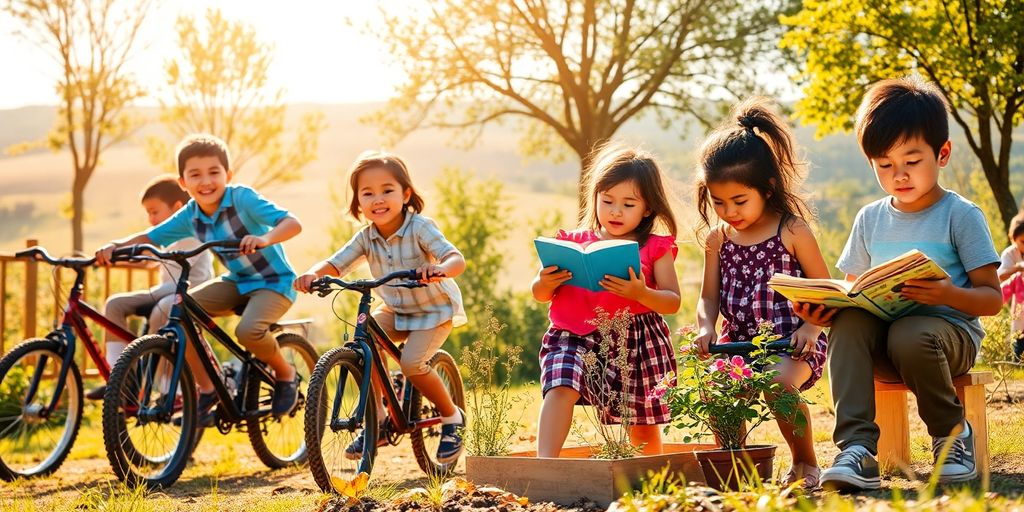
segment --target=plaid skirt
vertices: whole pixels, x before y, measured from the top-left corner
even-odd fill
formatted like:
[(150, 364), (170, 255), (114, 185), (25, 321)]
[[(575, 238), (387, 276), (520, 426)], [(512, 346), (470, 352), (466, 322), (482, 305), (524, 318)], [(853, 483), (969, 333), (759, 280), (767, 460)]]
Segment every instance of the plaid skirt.
[[(672, 417), (667, 403), (651, 396), (655, 386), (667, 372), (676, 372), (676, 364), (669, 329), (663, 317), (659, 313), (649, 312), (636, 315), (632, 319), (625, 344), (628, 354), (629, 371), (622, 371), (614, 364), (604, 365), (603, 379), (592, 371), (590, 380), (586, 378), (587, 367), (582, 356), (587, 352), (599, 353), (600, 334), (596, 331), (586, 335), (580, 335), (551, 325), (543, 338), (540, 353), (542, 396), (555, 387), (568, 386), (581, 394), (579, 405), (595, 404), (597, 396), (623, 396), (622, 408), (616, 405), (602, 407), (600, 413), (604, 424), (620, 424), (624, 414), (629, 424), (640, 425), (668, 424)], [(610, 353), (608, 357), (613, 358), (616, 354)]]

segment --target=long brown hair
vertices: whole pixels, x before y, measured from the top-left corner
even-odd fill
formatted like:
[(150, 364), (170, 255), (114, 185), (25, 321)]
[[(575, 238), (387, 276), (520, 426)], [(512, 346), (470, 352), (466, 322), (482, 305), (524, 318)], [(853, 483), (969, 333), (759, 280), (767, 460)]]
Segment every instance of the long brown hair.
[(792, 134), (788, 126), (776, 112), (768, 98), (755, 97), (737, 104), (732, 112), (733, 121), (716, 129), (703, 144), (699, 153), (695, 184), (697, 210), (702, 222), (696, 229), (698, 240), (704, 240), (703, 234), (711, 225), (712, 205), (708, 188), (708, 183), (735, 182), (757, 190), (765, 202), (765, 206), (783, 215), (801, 218), (809, 222), (813, 220), (813, 211), (798, 191), (806, 171), (806, 163), (797, 159)]
[(599, 230), (600, 226), (597, 214), (597, 195), (614, 187), (620, 183), (630, 181), (634, 183), (651, 214), (643, 218), (634, 231), (639, 245), (643, 246), (659, 222), (674, 237), (677, 233), (677, 225), (666, 194), (661, 171), (653, 156), (642, 150), (614, 142), (610, 142), (596, 146), (591, 154), (591, 165), (588, 171), (588, 180), (586, 204), (580, 216), (580, 228)]
[(411, 194), (409, 199), (405, 204), (405, 209), (418, 213), (424, 209), (424, 201), (412, 184), (410, 175), (406, 165), (402, 159), (396, 155), (383, 151), (370, 150), (362, 152), (356, 159), (349, 170), (349, 180), (352, 193), (352, 197), (349, 208), (349, 212), (355, 219), (360, 220), (360, 213), (357, 188), (359, 175), (366, 170), (374, 168), (384, 168), (390, 172), (402, 188), (410, 190)]

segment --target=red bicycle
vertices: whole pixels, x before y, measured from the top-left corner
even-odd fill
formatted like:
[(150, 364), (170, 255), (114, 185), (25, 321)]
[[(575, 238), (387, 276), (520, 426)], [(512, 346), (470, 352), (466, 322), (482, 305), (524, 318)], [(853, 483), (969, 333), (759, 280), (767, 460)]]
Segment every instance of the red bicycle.
[(0, 479), (9, 480), (47, 475), (58, 469), (70, 451), (80, 427), (83, 407), (83, 389), (80, 371), (75, 362), (76, 339), (81, 339), (83, 346), (104, 380), (109, 380), (110, 368), (85, 320), (89, 318), (111, 335), (126, 342), (132, 342), (137, 336), (114, 323), (83, 300), (85, 269), (95, 264), (95, 258), (52, 258), (43, 247), (36, 246), (16, 253), (16, 257), (46, 262), (56, 267), (69, 268), (75, 272), (75, 281), (69, 292), (60, 325), (43, 337), (27, 339), (15, 347), (0, 360)]

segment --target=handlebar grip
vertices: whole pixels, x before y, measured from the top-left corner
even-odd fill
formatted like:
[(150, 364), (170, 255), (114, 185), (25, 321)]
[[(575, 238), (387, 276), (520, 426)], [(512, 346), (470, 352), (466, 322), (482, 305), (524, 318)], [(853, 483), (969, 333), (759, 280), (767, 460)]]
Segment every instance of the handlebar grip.
[(33, 246), (33, 247), (20, 251), (16, 252), (13, 257), (20, 258), (24, 258), (37, 259), (37, 257), (43, 255), (44, 251), (38, 246)]
[(239, 248), (241, 240), (239, 239), (235, 239), (233, 240), (222, 240), (209, 242), (206, 244), (210, 247), (214, 247), (229, 248), (235, 249)]
[[(731, 342), (729, 343), (712, 344), (709, 348), (709, 353), (714, 354), (739, 355), (747, 355), (758, 348), (751, 342)], [(761, 346), (768, 352), (786, 352), (791, 349), (790, 340), (786, 338), (787, 339), (777, 340)]]

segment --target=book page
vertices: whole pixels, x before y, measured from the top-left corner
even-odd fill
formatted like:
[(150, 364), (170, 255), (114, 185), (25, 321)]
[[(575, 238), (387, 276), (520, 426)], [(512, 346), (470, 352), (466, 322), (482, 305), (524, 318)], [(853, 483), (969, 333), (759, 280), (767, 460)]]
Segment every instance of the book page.
[(904, 298), (899, 294), (899, 290), (906, 281), (913, 279), (921, 279), (928, 280), (945, 278), (946, 274), (937, 264), (930, 260), (926, 260), (914, 266), (902, 270), (898, 275), (876, 276), (874, 284), (860, 291), (859, 296), (863, 297), (872, 303), (879, 309), (885, 312), (890, 318), (895, 319), (908, 313), (921, 304)]
[(841, 308), (855, 306), (856, 304), (847, 294), (845, 291), (829, 287), (820, 287), (794, 286), (787, 283), (780, 282), (773, 277), (769, 284), (774, 291), (781, 294), (793, 302), (799, 302), (813, 304), (822, 304), (828, 307)]

